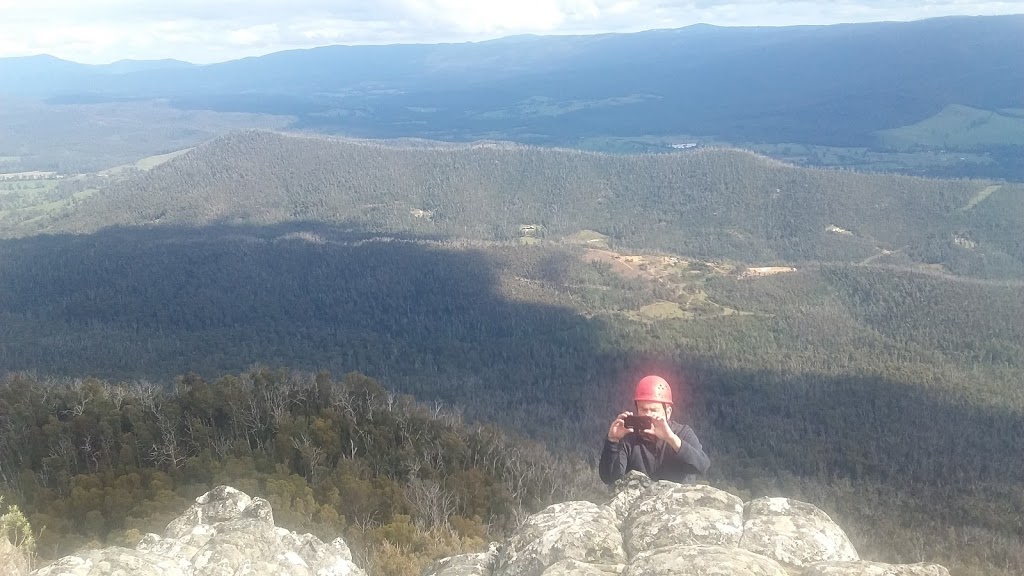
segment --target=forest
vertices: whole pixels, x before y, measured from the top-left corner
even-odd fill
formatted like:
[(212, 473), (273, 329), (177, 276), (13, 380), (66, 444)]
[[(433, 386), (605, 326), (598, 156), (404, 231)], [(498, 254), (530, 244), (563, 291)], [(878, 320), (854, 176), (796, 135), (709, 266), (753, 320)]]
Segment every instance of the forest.
[(46, 189), (7, 190), (25, 203), (31, 193), (62, 204), (22, 219), (13, 195), (0, 228), (0, 494), (27, 515), (40, 563), (85, 545), (130, 544), (215, 484), (228, 483), (271, 500), (282, 526), (350, 540), (362, 564), (384, 574), (415, 574), (431, 558), (482, 548), (546, 502), (606, 495), (596, 476), (596, 457), (611, 416), (628, 407), (632, 383), (644, 373), (659, 372), (676, 385), (680, 418), (693, 426), (713, 461), (706, 482), (748, 498), (776, 494), (814, 502), (844, 526), (863, 557), (886, 561), (942, 563), (961, 576), (1015, 575), (1024, 571), (1024, 447), (1024, 253), (1022, 187), (992, 181), (940, 180), (796, 168), (745, 152), (711, 149), (629, 157), (495, 144), (370, 143), (247, 131), (211, 142), (157, 166), (48, 181)]
[[(7, 500), (25, 510), (40, 534), (40, 553), (59, 554), (46, 534), (59, 533), (68, 546), (127, 541), (159, 523), (212, 483), (230, 479), (273, 500), (279, 490), (312, 490), (305, 517), (281, 513), (288, 527), (348, 535), (361, 545), (369, 563), (396, 562), (411, 574), (431, 556), (472, 548), (506, 530), (521, 512), (555, 498), (596, 496), (596, 456), (609, 416), (628, 405), (630, 383), (642, 373), (658, 370), (677, 384), (684, 420), (692, 423), (714, 463), (706, 481), (745, 496), (784, 495), (813, 502), (832, 514), (848, 531), (865, 558), (941, 562), (961, 574), (1016, 574), (1024, 565), (1021, 484), (1024, 362), (1024, 287), (1017, 283), (945, 277), (866, 265), (818, 264), (777, 276), (751, 279), (718, 263), (690, 260), (662, 280), (627, 275), (605, 262), (587, 261), (588, 248), (550, 241), (527, 244), (382, 236), (309, 223), (254, 226), (115, 228), (88, 235), (46, 235), (3, 241), (0, 267), (0, 363), (10, 371), (0, 418), (31, 445), (4, 444)], [(363, 374), (377, 382), (380, 394), (459, 416), (470, 431), (483, 424), (536, 443), (530, 453), (571, 467), (579, 483), (553, 495), (543, 485), (506, 507), (447, 513), (451, 527), (412, 543), (416, 516), (398, 497), (370, 502), (398, 501), (369, 523), (319, 491), (328, 480), (338, 487), (345, 474), (334, 469), (338, 440), (312, 434), (318, 416), (333, 434), (344, 429), (310, 393), (297, 391), (287, 424), (247, 433), (232, 395), (263, 399), (251, 386), (288, 390), (304, 387), (281, 375), (253, 385), (254, 374), (279, 374), (278, 366), (310, 374)], [(138, 487), (154, 481), (166, 491), (154, 505), (155, 491), (139, 488), (138, 509), (108, 511), (95, 493), (70, 526), (55, 521), (75, 492), (34, 492), (48, 473), (47, 490), (131, 458)], [(137, 430), (126, 407), (139, 387), (164, 394), (173, 435), (147, 416), (148, 431)], [(122, 393), (118, 433), (143, 439), (114, 443), (112, 432), (80, 434), (83, 423), (74, 412), (106, 409)], [(356, 476), (382, 490), (411, 490), (399, 463), (368, 463)], [(184, 405), (192, 381), (209, 400), (202, 432)], [(688, 313), (682, 317), (643, 315), (650, 306), (668, 303)], [(315, 477), (301, 450), (329, 453)], [(122, 472), (112, 472), (88, 485), (105, 491)], [(325, 520), (311, 509), (333, 508), (346, 522)], [(28, 418), (49, 432), (24, 435)], [(252, 470), (250, 484), (224, 471)], [(58, 461), (69, 467), (68, 476), (51, 476)], [(401, 515), (413, 528), (387, 525)], [(76, 410), (84, 393), (98, 398)], [(178, 477), (168, 465), (183, 457)], [(369, 457), (373, 447), (356, 445), (356, 451)], [(253, 458), (251, 466), (228, 458)]]
[[(91, 232), (110, 226), (171, 225), (264, 225), (304, 221), (332, 223), (353, 231), (498, 241), (516, 240), (522, 225), (536, 226), (541, 236), (555, 239), (594, 229), (621, 247), (655, 249), (707, 259), (730, 259), (751, 263), (835, 261), (854, 262), (883, 257), (901, 263), (937, 265), (956, 274), (990, 278), (1024, 278), (1022, 185), (986, 181), (948, 180), (799, 168), (733, 149), (701, 149), (673, 154), (610, 155), (499, 144), (455, 146), (374, 143), (249, 131), (221, 138), (130, 179), (110, 182), (99, 195), (0, 229), (8, 237), (40, 233)], [(68, 197), (92, 186), (79, 178), (62, 184)]]
[(492, 426), (466, 424), (457, 411), (418, 403), (409, 396), (386, 391), (377, 381), (355, 373), (334, 380), (327, 374), (254, 369), (208, 382), (191, 373), (176, 379), (171, 390), (143, 381), (115, 384), (94, 379), (38, 380), (15, 375), (0, 381), (0, 479), (39, 533), (32, 546), (39, 562), (102, 544), (133, 546), (148, 532), (158, 532), (196, 497), (216, 485), (228, 484), (270, 500), (277, 524), (331, 539), (343, 535), (354, 549), (356, 561), (374, 574), (415, 575), (431, 558), (475, 550), (507, 531), (526, 510), (581, 494), (601, 494), (576, 460), (555, 457), (539, 445), (511, 437)]

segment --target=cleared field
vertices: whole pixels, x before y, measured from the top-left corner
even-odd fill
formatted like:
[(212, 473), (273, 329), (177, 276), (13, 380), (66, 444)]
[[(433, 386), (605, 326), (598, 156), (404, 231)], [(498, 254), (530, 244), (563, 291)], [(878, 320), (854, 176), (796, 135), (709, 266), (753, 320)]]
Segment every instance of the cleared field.
[(970, 210), (988, 198), (1002, 187), (1001, 185), (992, 185), (978, 192), (978, 194), (974, 196), (964, 208), (964, 210)]
[(985, 146), (1014, 145), (1024, 145), (1024, 118), (1018, 115), (978, 109), (960, 105), (953, 105), (945, 108), (937, 115), (915, 124), (893, 129), (880, 131), (877, 135), (882, 145), (896, 149), (908, 149), (918, 147), (930, 147), (960, 149), (970, 149)]
[(188, 148), (168, 153), (151, 156), (144, 158), (133, 163), (118, 166), (99, 172), (100, 175), (111, 176), (121, 174), (130, 169), (149, 170), (169, 161), (192, 150), (194, 148)]

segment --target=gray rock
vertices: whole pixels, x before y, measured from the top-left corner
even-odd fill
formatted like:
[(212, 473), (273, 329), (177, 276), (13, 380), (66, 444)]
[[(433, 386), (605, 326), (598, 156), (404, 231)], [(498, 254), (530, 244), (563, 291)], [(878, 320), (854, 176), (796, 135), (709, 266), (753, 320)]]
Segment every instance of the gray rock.
[(635, 500), (648, 490), (655, 483), (651, 478), (639, 471), (631, 471), (614, 484), (614, 495), (612, 499), (607, 505), (619, 519), (620, 523), (624, 522)]
[(542, 574), (542, 576), (620, 576), (625, 568), (624, 565), (591, 564), (582, 562), (575, 560), (563, 560), (547, 568)]
[(770, 557), (788, 566), (801, 567), (817, 562), (844, 561), (860, 560), (857, 552), (843, 530), (824, 512), (810, 504), (784, 498), (761, 498), (748, 503), (745, 508), (745, 520), (740, 547)]
[(675, 545), (642, 552), (634, 558), (622, 576), (789, 576), (787, 572), (778, 562), (740, 548), (719, 546), (695, 546)]
[(457, 555), (439, 560), (430, 565), (422, 572), (423, 576), (491, 576), (497, 557), (497, 548), (493, 543), (488, 551), (481, 553)]
[(949, 576), (948, 570), (940, 565), (920, 563), (914, 564), (896, 565), (863, 561), (849, 562), (825, 562), (812, 564), (804, 569), (800, 576)]
[(253, 498), (228, 486), (220, 486), (196, 499), (196, 503), (168, 525), (163, 535), (147, 534), (134, 550), (114, 547), (63, 558), (52, 565), (34, 572), (33, 576), (231, 576), (272, 574), (278, 576), (365, 576), (364, 572), (353, 564), (348, 546), (339, 538), (327, 545), (312, 535), (300, 535), (274, 526), (271, 507), (265, 499)]
[(610, 509), (587, 502), (569, 502), (551, 506), (532, 516), (524, 523), (500, 550), (495, 571), (495, 576), (539, 576), (549, 567), (562, 560), (569, 559), (598, 564), (625, 564), (626, 556), (622, 546), (622, 538), (617, 526), (617, 519)]
[(666, 546), (684, 545), (737, 546), (743, 534), (743, 502), (739, 497), (709, 486), (683, 485), (662, 481), (655, 484), (635, 499), (624, 525), (625, 548), (630, 558), (642, 552)]
[(33, 576), (191, 576), (187, 561), (180, 562), (170, 558), (146, 552), (117, 547), (112, 547), (106, 549), (89, 551), (78, 555), (65, 557), (50, 565), (33, 572)]

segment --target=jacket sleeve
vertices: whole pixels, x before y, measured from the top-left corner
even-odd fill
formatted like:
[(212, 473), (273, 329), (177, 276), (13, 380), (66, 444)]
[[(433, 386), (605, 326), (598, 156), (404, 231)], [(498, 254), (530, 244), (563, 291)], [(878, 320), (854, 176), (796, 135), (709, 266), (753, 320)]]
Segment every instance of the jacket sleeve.
[(679, 436), (682, 441), (680, 449), (675, 451), (668, 449), (669, 455), (667, 458), (673, 460), (676, 466), (680, 467), (688, 474), (705, 474), (710, 466), (710, 459), (703, 450), (698, 438), (690, 426), (684, 426)]
[(602, 481), (606, 484), (610, 485), (625, 475), (628, 457), (628, 451), (624, 441), (614, 442), (606, 439), (602, 451), (599, 466), (599, 474)]

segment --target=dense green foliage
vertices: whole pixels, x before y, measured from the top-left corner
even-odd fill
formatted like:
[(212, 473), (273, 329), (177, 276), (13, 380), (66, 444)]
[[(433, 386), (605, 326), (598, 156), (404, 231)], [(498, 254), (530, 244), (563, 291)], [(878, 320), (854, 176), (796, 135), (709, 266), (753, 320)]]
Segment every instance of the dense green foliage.
[(43, 381), (16, 374), (0, 382), (0, 482), (27, 512), (32, 526), (41, 532), (37, 545), (43, 556), (53, 557), (102, 542), (133, 545), (147, 532), (158, 532), (195, 497), (216, 485), (228, 484), (271, 501), (277, 524), (330, 539), (344, 534), (362, 563), (378, 574), (418, 574), (424, 562), (438, 556), (481, 547), (487, 538), (501, 536), (525, 511), (572, 496), (596, 494), (591, 475), (580, 474), (582, 463), (554, 458), (540, 446), (513, 439), (492, 427), (466, 426), (456, 412), (415, 403), (411, 397), (387, 391), (375, 381), (354, 373), (337, 382), (327, 376), (258, 369), (208, 382), (192, 374), (178, 379), (170, 391), (144, 382), (111, 384), (95, 380)]
[[(268, 224), (293, 221), (335, 222), (356, 230), (489, 240), (515, 239), (521, 225), (540, 225), (545, 236), (557, 239), (587, 228), (608, 235), (617, 245), (653, 248), (705, 258), (729, 258), (745, 261), (857, 261), (897, 249), (917, 262), (949, 265), (957, 272), (992, 277), (1024, 277), (1023, 215), (1020, 211), (982, 210), (997, 197), (1009, 197), (1008, 204), (1019, 204), (1023, 186), (1006, 185), (977, 207), (965, 209), (991, 182), (941, 180), (797, 168), (740, 151), (707, 149), (669, 155), (612, 156), (574, 151), (502, 146), (400, 147), (358, 142), (288, 136), (253, 131), (219, 139), (126, 182), (113, 184), (69, 213), (57, 210), (15, 230), (21, 235), (34, 230), (83, 232), (113, 225)], [(970, 249), (956, 245), (958, 235), (974, 242)]]

